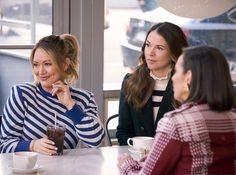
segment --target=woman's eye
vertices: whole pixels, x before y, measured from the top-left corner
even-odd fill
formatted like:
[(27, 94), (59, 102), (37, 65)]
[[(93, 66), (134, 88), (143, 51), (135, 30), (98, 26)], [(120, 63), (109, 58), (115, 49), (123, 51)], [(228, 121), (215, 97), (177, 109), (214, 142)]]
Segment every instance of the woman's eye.
[(161, 47), (157, 47), (158, 50), (163, 50), (163, 48)]
[(145, 44), (147, 48), (148, 47), (151, 45), (148, 43)]
[(38, 64), (34, 63), (33, 66), (34, 67), (38, 67)]
[(49, 63), (45, 63), (46, 66), (51, 66), (53, 64)]

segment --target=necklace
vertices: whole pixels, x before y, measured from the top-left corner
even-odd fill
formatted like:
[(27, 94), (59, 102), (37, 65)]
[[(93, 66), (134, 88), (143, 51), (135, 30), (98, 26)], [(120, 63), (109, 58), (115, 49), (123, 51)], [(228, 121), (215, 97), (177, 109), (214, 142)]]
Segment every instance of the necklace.
[(150, 76), (155, 80), (159, 80), (160, 81), (169, 79), (170, 75), (171, 75), (171, 71), (168, 71), (167, 75), (163, 77), (159, 77), (155, 76), (150, 70)]

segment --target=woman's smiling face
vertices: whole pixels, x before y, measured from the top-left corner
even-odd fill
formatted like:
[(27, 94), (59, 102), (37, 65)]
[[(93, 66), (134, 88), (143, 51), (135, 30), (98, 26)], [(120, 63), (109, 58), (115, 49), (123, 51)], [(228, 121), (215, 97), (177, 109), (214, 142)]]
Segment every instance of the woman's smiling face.
[(45, 91), (50, 92), (52, 88), (52, 84), (59, 80), (62, 80), (62, 77), (59, 72), (55, 62), (54, 61), (52, 55), (51, 55), (41, 48), (38, 48), (35, 52), (33, 62), (32, 68), (33, 66), (33, 72), (35, 76), (37, 81), (41, 84), (42, 87)]

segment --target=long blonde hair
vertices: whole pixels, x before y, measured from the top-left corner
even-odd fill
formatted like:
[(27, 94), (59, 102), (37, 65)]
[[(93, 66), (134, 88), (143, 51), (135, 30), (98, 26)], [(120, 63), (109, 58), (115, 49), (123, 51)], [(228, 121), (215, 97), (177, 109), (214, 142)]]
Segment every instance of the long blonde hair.
[[(64, 34), (60, 35), (50, 35), (43, 38), (39, 40), (37, 44), (34, 47), (31, 53), (30, 60), (32, 67), (35, 53), (38, 48), (40, 48), (47, 52), (48, 54), (52, 56), (57, 68), (64, 80), (66, 84), (72, 84), (79, 76), (79, 63), (78, 59), (79, 45), (77, 40), (75, 36), (70, 34)], [(70, 62), (67, 69), (65, 71), (63, 68), (64, 63), (66, 63), (66, 62), (67, 57), (70, 61)]]

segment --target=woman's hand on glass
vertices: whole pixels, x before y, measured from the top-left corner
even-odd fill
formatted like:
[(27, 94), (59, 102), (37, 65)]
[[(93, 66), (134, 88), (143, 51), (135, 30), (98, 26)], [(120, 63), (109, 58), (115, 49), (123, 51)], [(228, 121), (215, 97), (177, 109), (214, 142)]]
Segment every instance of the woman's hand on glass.
[(48, 155), (52, 155), (57, 153), (57, 147), (53, 146), (55, 145), (55, 143), (47, 138), (41, 138), (43, 139), (32, 140), (30, 144), (30, 151), (36, 152)]

